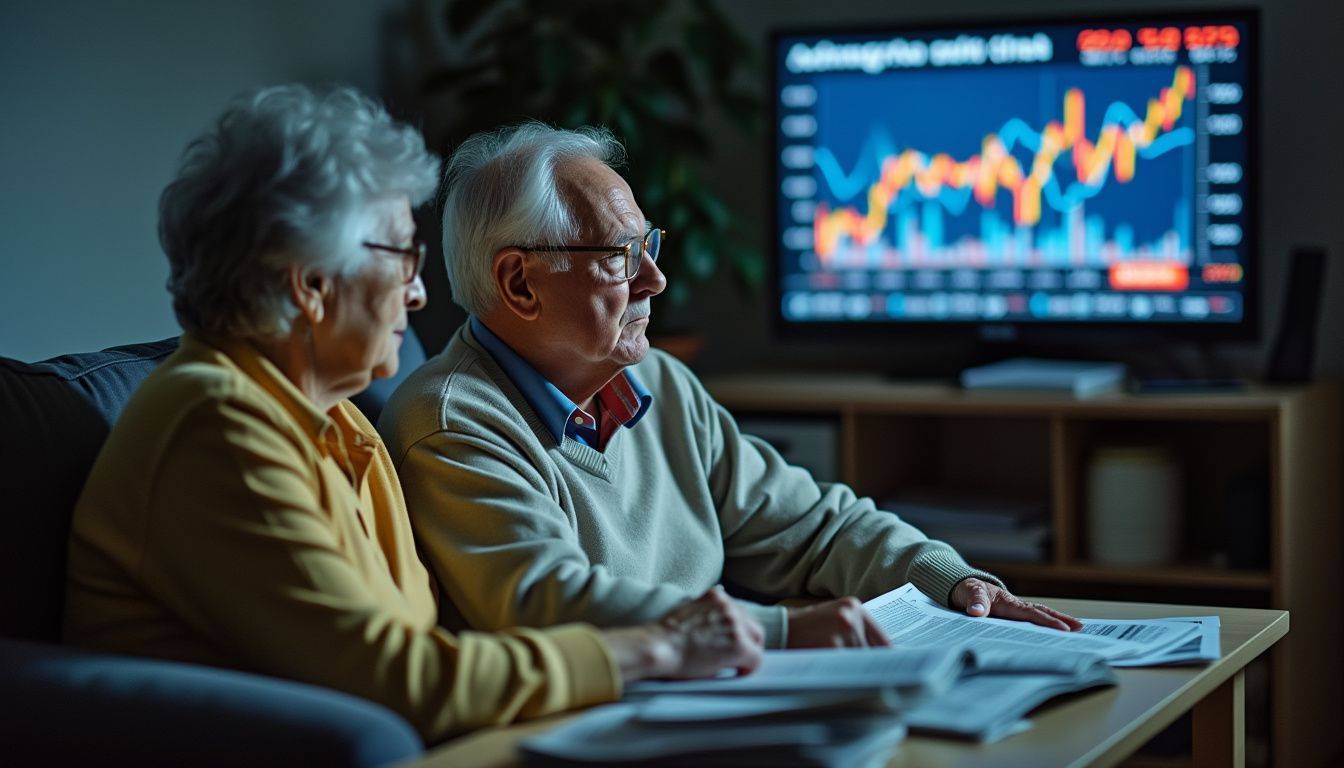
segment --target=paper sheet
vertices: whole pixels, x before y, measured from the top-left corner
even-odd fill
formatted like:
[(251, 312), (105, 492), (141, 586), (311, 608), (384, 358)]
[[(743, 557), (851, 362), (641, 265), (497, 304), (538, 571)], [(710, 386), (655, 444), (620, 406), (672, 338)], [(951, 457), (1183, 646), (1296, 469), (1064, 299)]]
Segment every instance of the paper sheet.
[(967, 643), (973, 648), (996, 642), (1024, 643), (1033, 646), (1088, 652), (1113, 660), (1151, 655), (1182, 642), (1199, 631), (1195, 624), (1152, 620), (1084, 619), (1082, 632), (1065, 632), (1019, 621), (970, 616), (941, 607), (910, 583), (863, 604), (896, 646), (939, 646), (950, 643)]
[(943, 608), (931, 600), (911, 584), (906, 585), (863, 604), (895, 646), (908, 647), (968, 643), (972, 648), (999, 640), (1042, 647), (1051, 647), (1097, 654), (1108, 660), (1137, 654), (1147, 648), (1137, 639), (1121, 639), (1098, 633), (1066, 632), (1036, 626), (1023, 622), (992, 618), (977, 618)]
[(1063, 632), (1022, 622), (991, 618), (976, 618), (942, 607), (909, 583), (864, 604), (895, 645), (907, 646), (934, 645), (963, 642), (973, 647), (1006, 641), (1042, 647), (1096, 653), (1115, 666), (1144, 666), (1177, 662), (1172, 659), (1190, 660), (1188, 645), (1193, 639), (1200, 639), (1200, 652), (1207, 655), (1205, 633), (1211, 632), (1215, 646), (1212, 651), (1217, 659), (1217, 617), (1188, 617), (1181, 619), (1120, 620), (1116, 619), (1080, 619), (1085, 626), (1080, 632)]
[(1162, 619), (1163, 622), (1190, 623), (1196, 626), (1196, 632), (1174, 645), (1142, 656), (1126, 658), (1112, 662), (1112, 666), (1121, 667), (1159, 666), (1199, 663), (1216, 660), (1221, 657), (1220, 628), (1220, 619), (1217, 615), (1198, 617), (1177, 617)]

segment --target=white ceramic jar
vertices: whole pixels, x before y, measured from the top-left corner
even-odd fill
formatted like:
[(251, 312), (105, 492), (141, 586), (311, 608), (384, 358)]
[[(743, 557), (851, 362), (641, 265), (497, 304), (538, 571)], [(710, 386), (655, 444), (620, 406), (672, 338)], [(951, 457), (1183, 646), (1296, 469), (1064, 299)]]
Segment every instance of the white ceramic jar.
[(1136, 566), (1168, 565), (1174, 563), (1179, 555), (1182, 514), (1183, 480), (1180, 464), (1169, 450), (1154, 446), (1101, 447), (1092, 453), (1087, 475), (1087, 522), (1086, 535), (1090, 559), (1097, 564)]

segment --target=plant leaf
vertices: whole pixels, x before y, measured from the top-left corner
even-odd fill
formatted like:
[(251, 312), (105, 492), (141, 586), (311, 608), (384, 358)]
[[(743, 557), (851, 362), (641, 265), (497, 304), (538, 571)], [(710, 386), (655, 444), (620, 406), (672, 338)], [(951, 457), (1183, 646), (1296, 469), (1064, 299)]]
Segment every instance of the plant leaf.
[(738, 243), (729, 248), (731, 265), (734, 275), (742, 289), (749, 292), (756, 292), (764, 282), (765, 263), (760, 251)]

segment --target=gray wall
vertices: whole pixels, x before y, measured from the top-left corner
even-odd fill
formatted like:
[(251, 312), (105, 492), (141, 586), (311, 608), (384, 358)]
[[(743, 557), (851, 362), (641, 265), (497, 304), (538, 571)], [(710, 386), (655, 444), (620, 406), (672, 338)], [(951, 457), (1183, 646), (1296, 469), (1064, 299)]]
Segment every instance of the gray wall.
[(0, 256), (0, 355), (26, 360), (173, 335), (178, 332), (164, 285), (168, 269), (155, 235), (157, 199), (187, 142), (204, 129), (232, 96), (256, 86), (296, 80), (347, 82), (367, 90), (376, 87), (379, 69), (379, 24), (385, 3), (366, 0), (231, 0), (227, 2), (102, 0), (6, 1), (0, 11)]

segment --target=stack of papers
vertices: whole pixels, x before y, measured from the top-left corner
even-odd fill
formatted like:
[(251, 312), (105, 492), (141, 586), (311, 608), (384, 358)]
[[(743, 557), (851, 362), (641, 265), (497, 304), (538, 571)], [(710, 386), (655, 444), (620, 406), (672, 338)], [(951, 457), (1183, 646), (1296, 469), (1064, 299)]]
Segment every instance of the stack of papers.
[(1083, 619), (1083, 631), (1065, 632), (997, 618), (974, 618), (943, 608), (909, 584), (864, 604), (894, 644), (891, 648), (767, 651), (758, 670), (742, 677), (730, 670), (707, 680), (649, 681), (629, 685), (624, 703), (597, 708), (558, 728), (525, 741), (521, 747), (530, 764), (730, 765), (765, 762), (795, 765), (881, 765), (907, 732), (991, 742), (1030, 729), (1029, 712), (1058, 695), (1116, 683), (1112, 667), (1194, 663), (1219, 658), (1217, 616), (1135, 620)]
[(895, 645), (948, 642), (965, 643), (978, 662), (947, 691), (906, 711), (904, 719), (912, 733), (954, 737), (989, 743), (1031, 728), (1024, 716), (1054, 696), (1115, 683), (1111, 668), (1197, 663), (1220, 657), (1218, 617), (1189, 617), (1137, 620), (1082, 619), (1083, 630), (1068, 633), (1015, 621), (973, 617), (943, 608), (909, 584), (864, 604)]
[(815, 649), (765, 652), (760, 666), (751, 674), (739, 677), (730, 671), (714, 679), (636, 682), (626, 687), (627, 696), (642, 697), (657, 694), (780, 694), (784, 693), (843, 694), (853, 697), (880, 698), (893, 708), (907, 705), (920, 698), (947, 690), (974, 661), (965, 649), (956, 643), (939, 647), (897, 647), (862, 649)]
[[(839, 710), (820, 714), (808, 705), (798, 711), (778, 712), (778, 702), (761, 702), (731, 695), (728, 702), (736, 712), (688, 696), (673, 702), (654, 700), (644, 703), (621, 703), (597, 708), (566, 724), (523, 741), (519, 747), (528, 765), (607, 765), (686, 766), (790, 765), (847, 767), (885, 765), (894, 747), (905, 737), (906, 728), (894, 714)], [(755, 712), (755, 703), (764, 704), (766, 712)]]
[(767, 652), (754, 673), (740, 677), (731, 670), (708, 680), (646, 681), (627, 686), (626, 703), (598, 708), (561, 727), (521, 744), (530, 764), (715, 765), (770, 764), (838, 766), (882, 764), (907, 732), (899, 714), (923, 701), (950, 690), (975, 661), (964, 647), (936, 648), (826, 649)]

